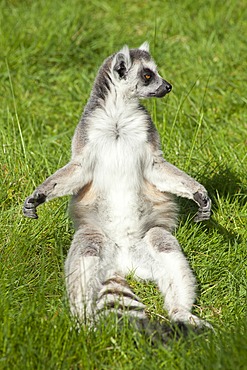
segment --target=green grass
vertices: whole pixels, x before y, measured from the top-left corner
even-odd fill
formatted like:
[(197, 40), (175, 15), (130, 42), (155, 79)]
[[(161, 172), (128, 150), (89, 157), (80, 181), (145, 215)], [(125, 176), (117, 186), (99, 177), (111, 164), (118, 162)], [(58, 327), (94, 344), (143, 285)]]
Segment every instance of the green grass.
[[(246, 7), (244, 1), (225, 0), (129, 1), (38, 0), (34, 1), (2, 0), (0, 16), (0, 136), (1, 199), (0, 306), (0, 369), (206, 369), (247, 369), (246, 318), (247, 207), (246, 202), (247, 174), (246, 45)], [(181, 216), (177, 236), (198, 279), (198, 298), (193, 311), (214, 324), (216, 334), (207, 333), (197, 336), (191, 333), (187, 339), (172, 341), (167, 348), (159, 344), (152, 346), (149, 340), (126, 326), (120, 331), (112, 318), (96, 332), (85, 329), (78, 330), (70, 317), (64, 285), (63, 263), (72, 237), (73, 230), (66, 212), (68, 199), (59, 199), (39, 208), (39, 220), (25, 219), (22, 215), (22, 202), (47, 176), (69, 160), (71, 138), (89, 94), (97, 69), (105, 58), (126, 43), (135, 48), (146, 40), (150, 42), (152, 53), (160, 68), (160, 72), (173, 86), (173, 91), (165, 99), (145, 102), (160, 132), (165, 155), (168, 160), (198, 179), (208, 190), (213, 202), (213, 215), (211, 220), (203, 224), (195, 224), (191, 221), (196, 209), (190, 201), (180, 200)], [(147, 305), (153, 318), (165, 315), (160, 297), (155, 286), (130, 281), (133, 287)]]

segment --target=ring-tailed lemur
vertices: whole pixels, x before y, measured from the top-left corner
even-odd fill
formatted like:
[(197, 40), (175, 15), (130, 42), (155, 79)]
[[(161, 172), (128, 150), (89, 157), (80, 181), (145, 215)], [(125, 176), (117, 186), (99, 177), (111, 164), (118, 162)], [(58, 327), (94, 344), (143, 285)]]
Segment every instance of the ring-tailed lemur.
[(97, 75), (89, 100), (73, 137), (71, 161), (45, 180), (26, 200), (24, 206), (24, 215), (31, 218), (37, 218), (36, 207), (53, 198), (72, 194), (70, 209), (76, 230), (65, 264), (66, 283), (72, 313), (82, 319), (93, 317), (103, 311), (115, 311), (121, 316), (128, 306), (128, 315), (142, 319), (146, 318), (145, 307), (127, 284), (125, 277), (131, 270), (137, 278), (155, 281), (164, 297), (164, 305), (172, 321), (201, 327), (205, 323), (192, 314), (191, 310), (195, 297), (195, 279), (187, 261), (176, 239), (171, 233), (176, 224), (177, 207), (174, 201), (174, 195), (192, 199), (200, 206), (195, 221), (209, 219), (211, 202), (204, 187), (185, 173), (163, 159), (160, 147), (159, 135), (148, 113), (139, 103), (139, 98), (162, 97), (171, 91), (172, 86), (159, 75), (154, 61), (150, 56), (148, 42), (137, 49), (129, 49), (126, 45), (118, 52), (105, 60)]

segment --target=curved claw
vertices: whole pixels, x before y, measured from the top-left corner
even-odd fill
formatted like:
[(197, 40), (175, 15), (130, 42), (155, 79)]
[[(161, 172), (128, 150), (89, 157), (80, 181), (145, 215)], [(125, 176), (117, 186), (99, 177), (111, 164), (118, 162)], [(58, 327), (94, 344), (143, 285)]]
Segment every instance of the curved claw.
[(34, 194), (26, 198), (25, 203), (24, 201), (23, 212), (24, 216), (31, 218), (37, 219), (38, 217), (36, 209), (39, 205), (45, 202), (46, 197), (44, 194), (36, 193), (38, 194)]
[(36, 200), (31, 196), (29, 197), (27, 197), (24, 203), (23, 209), (23, 213), (26, 217), (33, 218), (38, 218), (38, 216), (36, 210), (36, 203), (35, 205)]
[(199, 209), (197, 214), (193, 221), (197, 222), (203, 221), (209, 219), (211, 214), (211, 200), (208, 196), (207, 193), (197, 192), (194, 195), (194, 199), (197, 204), (199, 205)]
[(24, 216), (28, 217), (29, 218), (37, 219), (38, 217), (35, 207), (34, 209), (30, 209), (23, 207), (23, 212)]

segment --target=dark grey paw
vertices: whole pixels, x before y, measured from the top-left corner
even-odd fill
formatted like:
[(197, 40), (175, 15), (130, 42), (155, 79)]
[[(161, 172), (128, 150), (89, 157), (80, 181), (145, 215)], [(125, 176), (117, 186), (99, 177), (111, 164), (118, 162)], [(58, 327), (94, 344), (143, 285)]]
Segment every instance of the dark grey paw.
[(199, 205), (199, 209), (197, 214), (194, 219), (195, 222), (199, 222), (202, 221), (207, 220), (210, 218), (211, 214), (211, 201), (207, 194), (208, 193), (196, 192), (194, 195), (194, 199), (197, 204)]
[(34, 192), (34, 194), (26, 198), (23, 208), (23, 214), (27, 217), (37, 219), (38, 217), (36, 210), (37, 206), (45, 202), (46, 196), (43, 194), (35, 194)]

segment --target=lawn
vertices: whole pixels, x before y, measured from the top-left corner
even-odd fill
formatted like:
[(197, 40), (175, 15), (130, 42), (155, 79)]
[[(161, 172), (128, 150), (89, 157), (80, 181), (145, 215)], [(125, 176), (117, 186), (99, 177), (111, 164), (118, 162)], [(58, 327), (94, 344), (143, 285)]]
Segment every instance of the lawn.
[[(88, 2), (81, 0), (1, 0), (0, 5), (0, 143), (1, 192), (0, 271), (0, 369), (95, 369), (169, 369), (202, 369), (247, 370), (247, 312), (246, 308), (247, 264), (247, 108), (247, 57), (247, 8), (244, 0), (225, 0), (131, 1), (95, 0)], [(195, 273), (198, 283), (198, 296), (193, 312), (209, 321), (215, 327), (215, 333), (207, 332), (171, 341), (165, 347), (160, 343), (151, 344), (150, 340), (126, 325), (119, 331), (114, 318), (110, 318), (95, 331), (85, 328), (78, 329), (70, 314), (65, 290), (63, 266), (73, 233), (73, 228), (67, 214), (68, 198), (57, 199), (39, 208), (39, 220), (25, 219), (22, 214), (22, 202), (49, 175), (69, 161), (72, 135), (89, 95), (97, 70), (105, 58), (126, 44), (136, 48), (145, 41), (149, 41), (152, 53), (159, 67), (160, 74), (174, 86), (172, 91), (165, 99), (144, 101), (159, 131), (166, 159), (187, 172), (206, 187), (212, 200), (213, 215), (210, 221), (195, 225), (192, 220), (196, 210), (192, 202), (179, 199), (180, 209), (180, 220), (176, 235)], [(153, 284), (138, 283), (130, 278), (130, 283), (146, 305), (153, 320), (165, 316), (160, 295)]]

